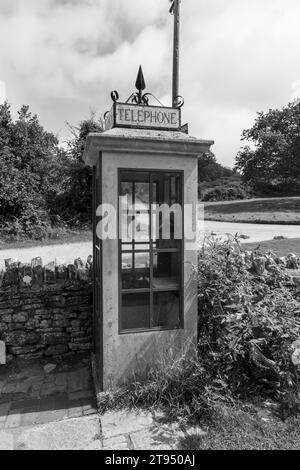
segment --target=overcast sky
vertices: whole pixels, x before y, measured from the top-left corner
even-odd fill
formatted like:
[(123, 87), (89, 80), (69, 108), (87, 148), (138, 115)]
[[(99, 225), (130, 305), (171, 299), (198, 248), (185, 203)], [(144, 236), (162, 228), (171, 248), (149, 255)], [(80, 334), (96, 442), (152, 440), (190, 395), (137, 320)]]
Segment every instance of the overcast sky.
[[(0, 81), (0, 101), (5, 95), (15, 111), (23, 104), (29, 104), (33, 112), (38, 114), (44, 126), (58, 134), (62, 142), (67, 136), (66, 120), (74, 124), (88, 116), (92, 108), (100, 114), (111, 108), (110, 90), (119, 90), (120, 100), (126, 100), (133, 90), (139, 63), (143, 65), (148, 90), (155, 94), (165, 105), (171, 105), (172, 25), (168, 0), (0, 0)], [(183, 120), (190, 123), (190, 133), (198, 137), (215, 140), (214, 152), (220, 162), (232, 166), (240, 144), (240, 135), (243, 129), (250, 127), (257, 111), (281, 106), (300, 95), (300, 61), (299, 57), (300, 35), (300, 0), (182, 0), (181, 93), (184, 97)]]

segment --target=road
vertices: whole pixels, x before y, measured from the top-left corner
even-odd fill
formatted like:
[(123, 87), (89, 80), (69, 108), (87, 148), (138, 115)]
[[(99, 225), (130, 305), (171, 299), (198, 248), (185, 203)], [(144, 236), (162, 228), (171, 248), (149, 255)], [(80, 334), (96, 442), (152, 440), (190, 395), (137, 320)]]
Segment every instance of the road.
[[(92, 242), (84, 242), (47, 246), (40, 246), (28, 248), (6, 249), (0, 251), (0, 269), (4, 264), (4, 259), (16, 258), (23, 263), (30, 263), (33, 258), (37, 257), (41, 257), (44, 265), (56, 259), (60, 264), (67, 263), (73, 263), (74, 259), (79, 257), (85, 261), (89, 255), (93, 253), (92, 244)], [(231, 223), (223, 222), (206, 221), (204, 225), (199, 221), (199, 227), (201, 235), (213, 233), (224, 237), (227, 233), (234, 234), (238, 233), (251, 237), (243, 241), (247, 242), (258, 242), (267, 240), (271, 240), (276, 236), (284, 236), (288, 238), (300, 238), (300, 226), (294, 225), (280, 225)]]

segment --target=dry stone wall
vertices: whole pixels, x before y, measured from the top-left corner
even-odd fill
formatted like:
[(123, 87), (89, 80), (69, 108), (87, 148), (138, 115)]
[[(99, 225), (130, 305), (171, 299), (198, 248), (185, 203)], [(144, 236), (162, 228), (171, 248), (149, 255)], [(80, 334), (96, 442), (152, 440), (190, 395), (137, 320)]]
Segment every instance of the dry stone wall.
[(23, 265), (16, 260), (5, 260), (5, 270), (0, 271), (0, 339), (6, 343), (7, 352), (9, 356), (17, 356), (21, 358), (32, 359), (89, 351), (92, 346), (92, 259), (90, 255), (85, 263), (78, 259), (68, 266), (52, 262), (43, 267), (42, 258), (34, 258), (30, 264)]

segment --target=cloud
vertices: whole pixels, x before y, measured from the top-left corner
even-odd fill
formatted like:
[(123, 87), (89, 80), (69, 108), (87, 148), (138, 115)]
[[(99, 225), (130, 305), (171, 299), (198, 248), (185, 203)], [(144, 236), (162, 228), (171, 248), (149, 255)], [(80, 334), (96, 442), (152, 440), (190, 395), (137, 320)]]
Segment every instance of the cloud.
[[(172, 18), (168, 13), (169, 5), (167, 0), (29, 0), (0, 0), (0, 50), (1, 78), (6, 81), (8, 98), (15, 110), (26, 102), (39, 115), (43, 124), (64, 139), (66, 134), (65, 120), (75, 123), (87, 116), (91, 107), (101, 114), (111, 107), (110, 90), (117, 89), (124, 100), (132, 93), (139, 63), (143, 66), (148, 89), (166, 104), (170, 104), (172, 57)], [(299, 91), (298, 85), (293, 86), (300, 78), (300, 66), (297, 49), (300, 39), (298, 20), (300, 13), (300, 2), (296, 0), (200, 0), (182, 0), (181, 93), (185, 97), (184, 119), (190, 122), (191, 132), (201, 138), (213, 138), (216, 142), (214, 150), (221, 162), (232, 165), (240, 143), (240, 135), (243, 129), (250, 126), (257, 111), (284, 105)]]

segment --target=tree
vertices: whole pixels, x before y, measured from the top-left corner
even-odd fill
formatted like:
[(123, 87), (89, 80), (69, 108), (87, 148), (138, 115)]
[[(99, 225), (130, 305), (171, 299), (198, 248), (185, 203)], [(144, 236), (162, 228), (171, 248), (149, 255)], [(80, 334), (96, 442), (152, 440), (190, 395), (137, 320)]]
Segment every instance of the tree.
[(47, 205), (47, 199), (50, 192), (59, 185), (60, 161), (60, 151), (57, 138), (51, 133), (47, 132), (40, 124), (37, 116), (30, 113), (28, 106), (23, 106), (18, 113), (18, 118), (14, 123), (11, 117), (10, 106), (7, 102), (0, 106), (0, 229), (7, 237), (32, 237), (41, 238), (46, 235), (47, 227), (50, 223), (49, 213)]
[(249, 142), (252, 145), (247, 145), (242, 148), (238, 154), (236, 160), (236, 168), (241, 171), (243, 180), (256, 189), (260, 190), (273, 189), (279, 191), (294, 193), (300, 191), (300, 103), (294, 103), (289, 104), (281, 110), (276, 109), (274, 110), (270, 109), (267, 113), (259, 112), (252, 128), (242, 132), (242, 140)]
[(67, 157), (67, 168), (68, 180), (65, 186), (65, 190), (55, 199), (53, 199), (52, 211), (69, 225), (75, 227), (86, 224), (90, 226), (92, 221), (92, 169), (84, 164), (83, 159), (83, 155), (86, 138), (89, 132), (103, 132), (104, 126), (102, 120), (96, 120), (93, 113), (90, 118), (85, 120), (81, 121), (77, 127), (68, 125), (72, 136), (68, 143), (68, 148), (66, 153)]
[(215, 156), (211, 151), (202, 155), (198, 160), (198, 179), (200, 182), (205, 181), (211, 181), (215, 180), (219, 178), (228, 177), (233, 177), (236, 173), (229, 168), (225, 167), (218, 163)]
[(69, 126), (72, 136), (68, 143), (67, 150), (60, 147), (57, 137), (53, 133), (46, 131), (40, 123), (38, 117), (31, 113), (28, 106), (22, 106), (18, 113), (18, 118), (13, 122), (9, 103), (4, 103), (0, 108), (0, 236), (7, 238), (44, 238), (53, 226), (81, 227), (86, 224), (90, 225), (92, 218), (92, 170), (85, 166), (82, 159), (86, 137), (89, 132), (102, 132), (104, 127), (101, 120), (96, 121), (94, 115), (80, 123), (78, 127)]

